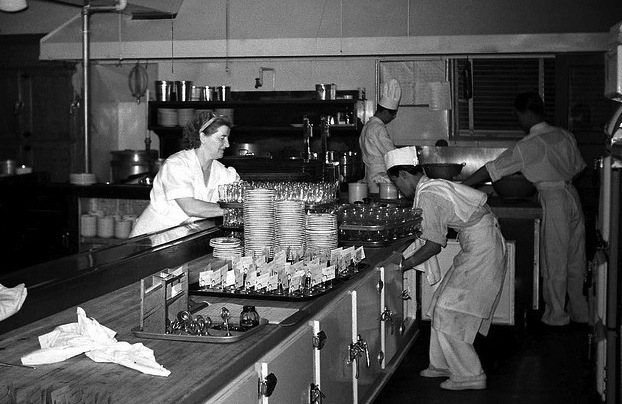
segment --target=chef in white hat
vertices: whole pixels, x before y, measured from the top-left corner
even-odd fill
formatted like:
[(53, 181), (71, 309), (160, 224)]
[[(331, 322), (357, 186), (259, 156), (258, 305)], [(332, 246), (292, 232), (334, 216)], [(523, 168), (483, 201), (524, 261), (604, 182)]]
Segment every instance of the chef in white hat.
[(370, 193), (379, 193), (378, 182), (390, 182), (386, 174), (386, 170), (383, 157), (388, 151), (395, 149), (395, 145), (389, 136), (386, 126), (389, 123), (396, 117), (401, 96), (401, 89), (397, 80), (392, 79), (382, 85), (381, 92), (381, 96), (376, 108), (376, 112), (363, 127), (359, 140), (360, 147), (362, 152), (362, 158), (365, 165), (365, 178), (367, 182)]
[(407, 147), (389, 151), (384, 157), (388, 176), (404, 195), (414, 199), (414, 206), (422, 211), (421, 233), (418, 242), (422, 245), (403, 261), (403, 270), (421, 266), (427, 271), (434, 265), (425, 266), (429, 260), (438, 254), (447, 243), (447, 229), (455, 229), (462, 250), (454, 259), (452, 265), (442, 277), (427, 273), (427, 278), (431, 285), (437, 285), (429, 308), (425, 308), (432, 321), (431, 328), (429, 356), (429, 367), (420, 372), (421, 377), (436, 378), (448, 378), (439, 387), (449, 390), (486, 389), (486, 377), (473, 343), (478, 332), (487, 335), (505, 276), (505, 243), (496, 218), (486, 203), (487, 195), (470, 187), (442, 179), (429, 179), (419, 164), (415, 147)]

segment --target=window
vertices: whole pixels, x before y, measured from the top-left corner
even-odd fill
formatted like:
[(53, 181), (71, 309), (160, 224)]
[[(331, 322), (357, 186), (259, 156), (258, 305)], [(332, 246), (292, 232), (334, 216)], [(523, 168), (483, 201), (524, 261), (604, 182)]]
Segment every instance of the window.
[(555, 107), (555, 58), (548, 56), (546, 57), (525, 57), (491, 58), (481, 57), (452, 59), (452, 71), (454, 91), (454, 135), (457, 140), (488, 140), (516, 138), (524, 135), (512, 113), (513, 102), (517, 94), (527, 91), (538, 91), (544, 97), (546, 120), (554, 123)]

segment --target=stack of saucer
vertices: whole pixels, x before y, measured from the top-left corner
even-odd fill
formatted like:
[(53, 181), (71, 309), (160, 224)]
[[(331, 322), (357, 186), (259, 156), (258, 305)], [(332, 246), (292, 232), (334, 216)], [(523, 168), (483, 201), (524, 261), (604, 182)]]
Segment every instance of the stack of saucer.
[(275, 202), (275, 247), (277, 251), (282, 250), (287, 251), (288, 248), (292, 253), (300, 251), (304, 249), (305, 239), (304, 223), (305, 219), (305, 206), (304, 202), (296, 200), (284, 200)]
[(164, 108), (159, 108), (157, 111), (158, 120), (158, 124), (162, 126), (168, 127), (172, 127), (177, 126), (179, 122), (178, 119), (178, 113), (176, 109)]
[(96, 178), (94, 174), (90, 173), (70, 173), (70, 183), (74, 185), (91, 185), (96, 183)]
[(276, 191), (273, 189), (259, 189), (249, 189), (245, 191), (243, 201), (244, 232), (245, 248), (245, 255), (251, 255), (257, 257), (265, 254), (269, 258), (273, 258), (274, 252), (275, 234), (274, 211), (274, 202)]
[(181, 126), (185, 126), (192, 123), (194, 119), (195, 113), (194, 109), (179, 109), (177, 110), (178, 120), (178, 124)]
[(227, 259), (231, 259), (235, 257), (239, 257), (242, 255), (242, 251), (241, 240), (237, 238), (231, 237), (218, 237), (210, 240), (210, 246), (213, 247), (213, 257), (225, 260)]
[(331, 249), (337, 248), (338, 244), (338, 238), (337, 217), (335, 214), (325, 213), (311, 213), (306, 216), (306, 227), (305, 231), (306, 243), (306, 250), (322, 254), (330, 254)]

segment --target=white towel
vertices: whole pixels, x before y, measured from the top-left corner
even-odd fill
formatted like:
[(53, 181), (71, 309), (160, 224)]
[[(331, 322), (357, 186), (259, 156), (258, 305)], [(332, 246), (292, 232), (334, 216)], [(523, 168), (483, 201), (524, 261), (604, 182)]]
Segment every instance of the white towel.
[[(414, 267), (413, 269), (426, 273), (426, 277), (430, 285), (433, 285), (440, 281), (442, 277), (442, 273), (440, 267), (437, 256), (435, 255), (423, 263)], [(401, 255), (406, 259), (407, 259), (414, 255), (415, 252), (424, 245), (424, 241), (420, 239), (417, 239), (407, 247)]]
[(27, 296), (27, 289), (23, 283), (22, 283), (12, 288), (8, 288), (0, 284), (0, 321), (1, 321), (11, 316), (20, 310)]
[(87, 317), (83, 308), (77, 307), (78, 322), (58, 326), (51, 332), (40, 336), (39, 341), (41, 348), (22, 357), (21, 362), (25, 365), (39, 365), (60, 362), (83, 353), (96, 362), (113, 362), (137, 370), (143, 373), (159, 376), (168, 376), (171, 372), (156, 362), (155, 357), (152, 350), (139, 343), (133, 345), (126, 342), (120, 342), (115, 339), (116, 332), (100, 324), (94, 319)]

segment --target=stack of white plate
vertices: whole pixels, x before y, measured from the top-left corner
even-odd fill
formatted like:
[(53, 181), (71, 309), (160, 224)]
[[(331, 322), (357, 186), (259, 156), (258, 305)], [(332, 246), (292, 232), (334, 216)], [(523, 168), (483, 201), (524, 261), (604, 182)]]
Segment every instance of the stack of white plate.
[(177, 110), (178, 118), (178, 124), (181, 126), (185, 126), (192, 123), (194, 119), (195, 113), (194, 109), (179, 109)]
[(306, 250), (314, 253), (329, 254), (331, 249), (337, 248), (338, 241), (337, 217), (335, 214), (325, 213), (311, 213), (306, 216), (306, 227), (305, 231), (306, 241)]
[(96, 179), (95, 174), (89, 173), (70, 173), (70, 183), (74, 185), (91, 185), (96, 183)]
[(178, 113), (176, 109), (164, 108), (160, 108), (157, 110), (158, 118), (158, 124), (162, 126), (171, 127), (178, 126), (179, 121), (178, 118)]
[(296, 200), (284, 200), (275, 202), (275, 247), (277, 251), (281, 250), (286, 251), (289, 247), (290, 253), (295, 253), (300, 251), (304, 252), (305, 238), (305, 206), (304, 202)]
[(274, 253), (275, 235), (274, 210), (274, 202), (276, 191), (273, 189), (250, 189), (245, 191), (243, 201), (244, 232), (245, 248), (245, 255), (258, 257), (265, 254), (268, 258), (273, 258)]
[(210, 246), (213, 247), (213, 257), (225, 260), (228, 259), (232, 259), (235, 257), (240, 257), (242, 254), (242, 249), (241, 240), (237, 238), (231, 237), (218, 237), (210, 240)]

